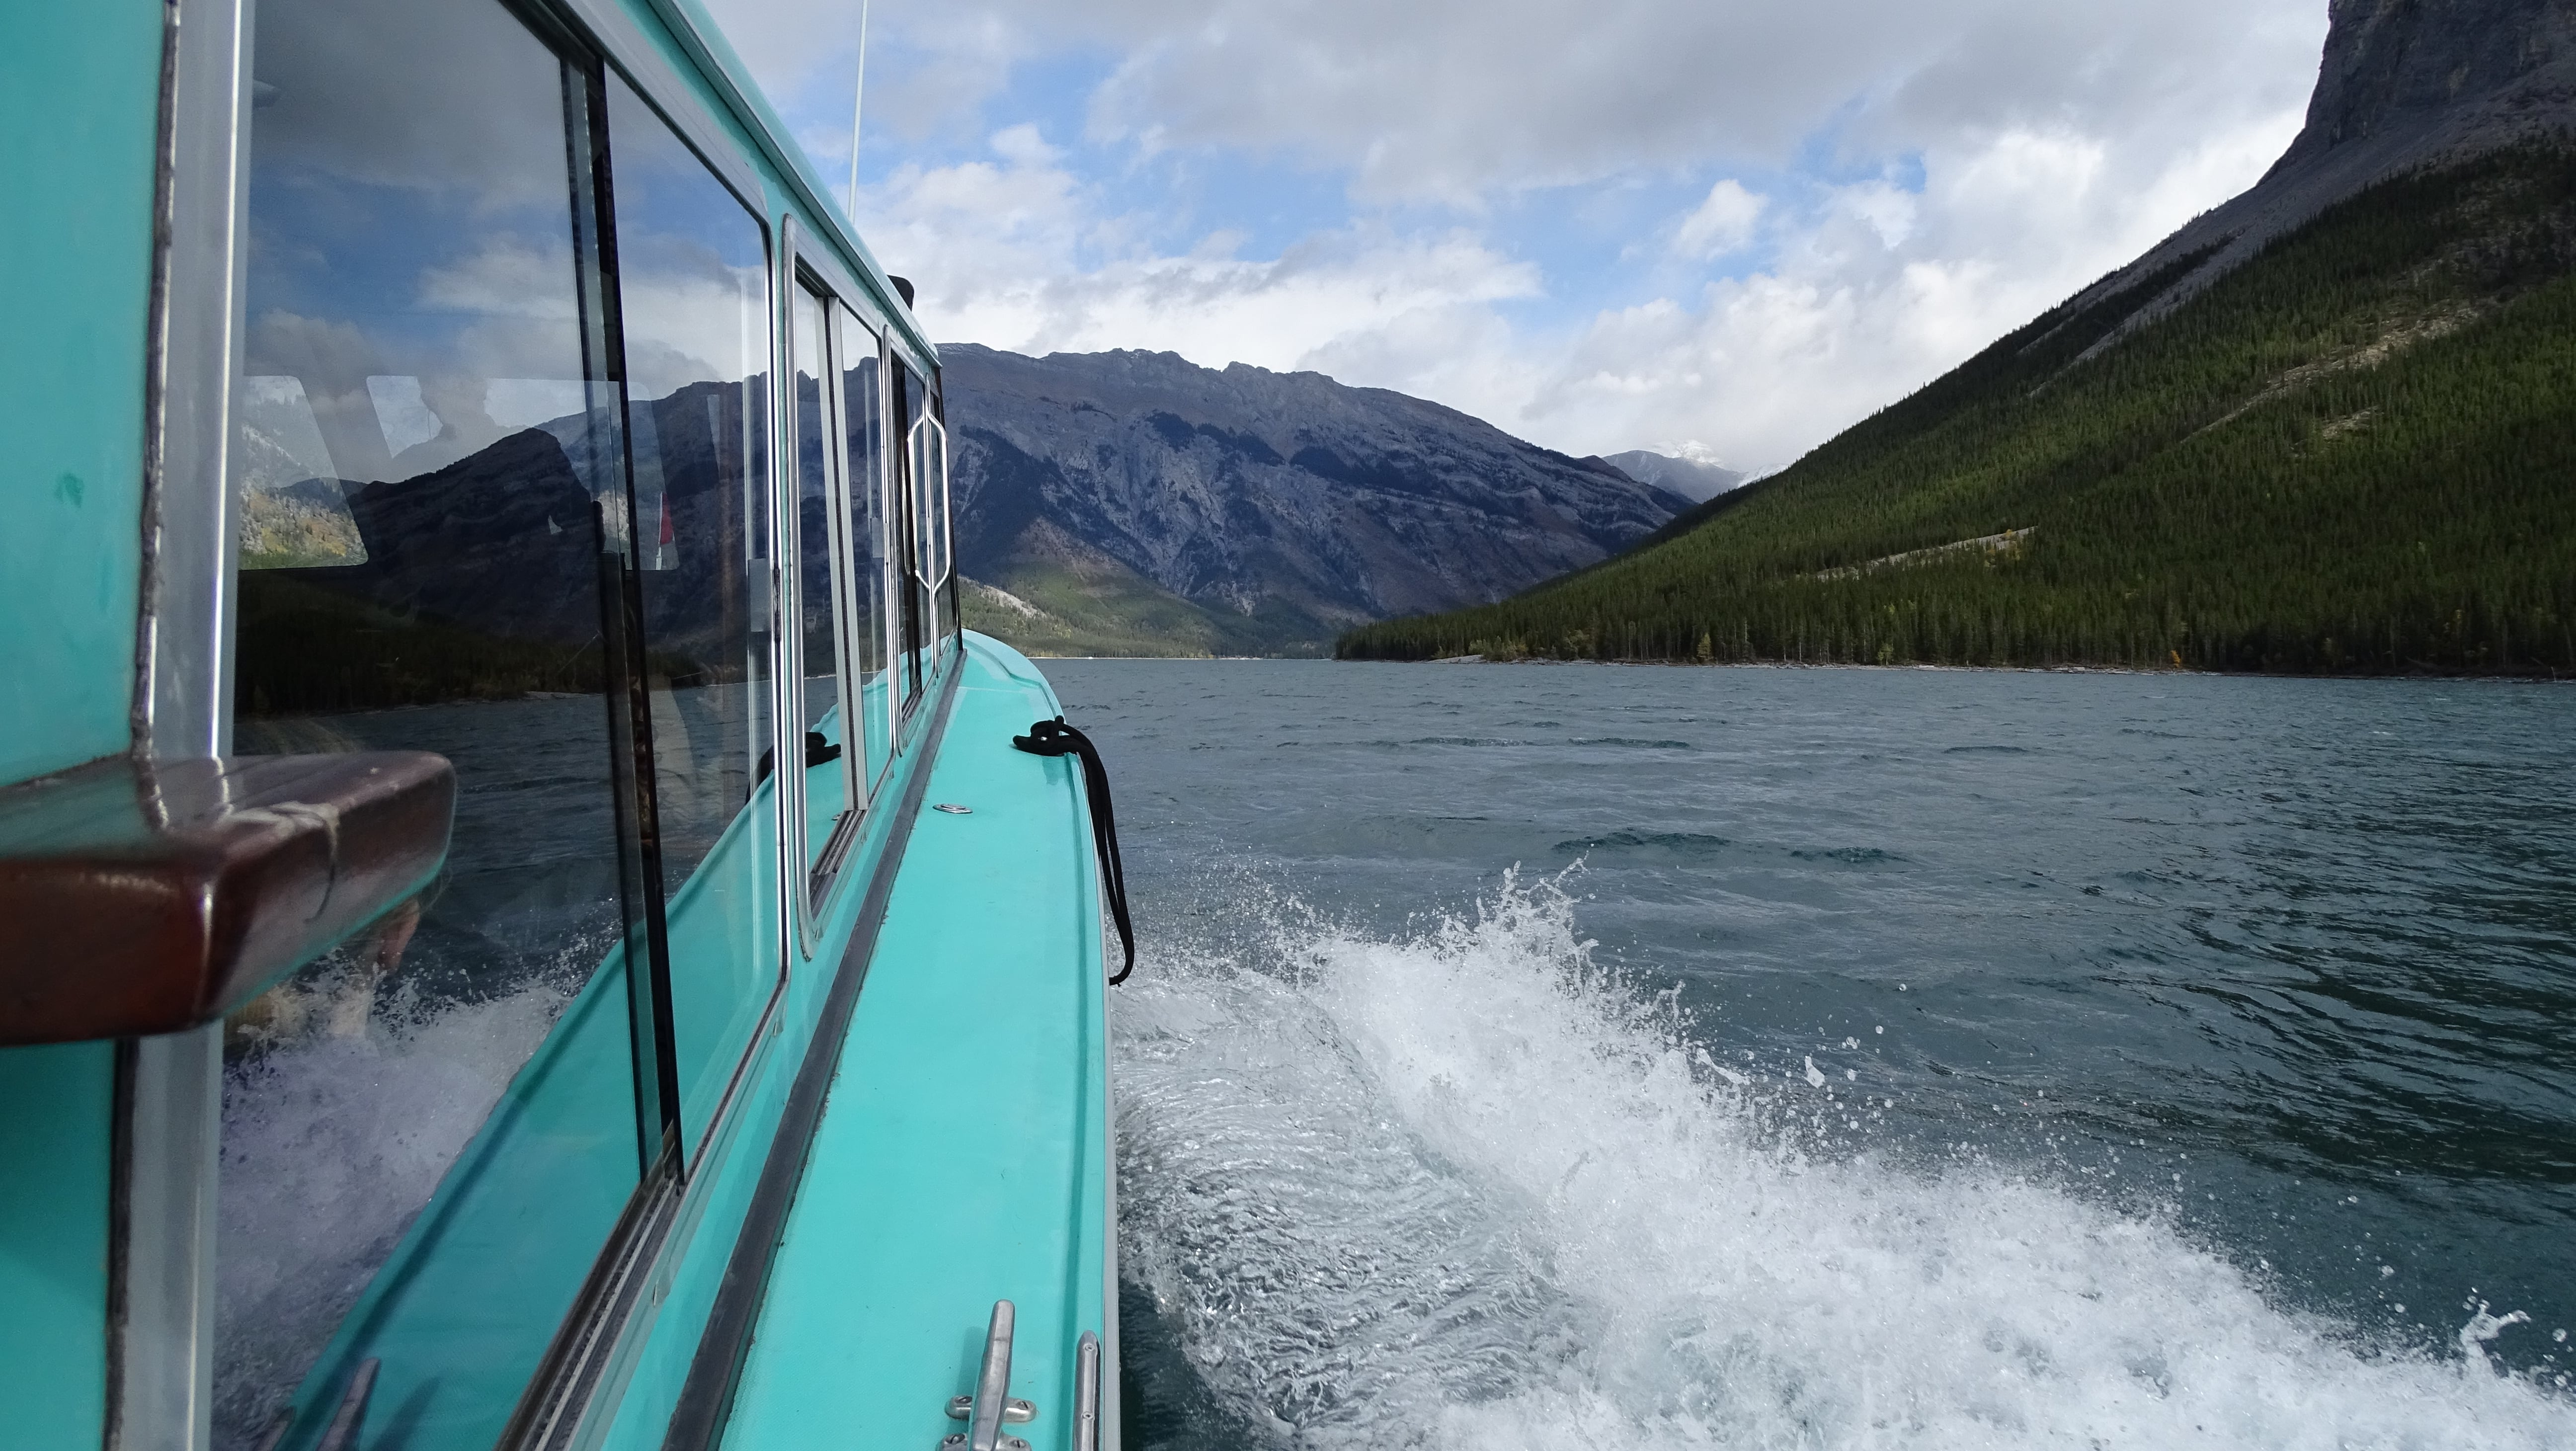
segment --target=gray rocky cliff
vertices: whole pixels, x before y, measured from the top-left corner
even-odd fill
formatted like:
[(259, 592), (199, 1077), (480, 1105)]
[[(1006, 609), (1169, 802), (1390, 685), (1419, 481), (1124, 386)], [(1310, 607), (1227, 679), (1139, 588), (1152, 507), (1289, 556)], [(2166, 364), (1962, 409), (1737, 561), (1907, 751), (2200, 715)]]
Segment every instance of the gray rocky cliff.
[(1033, 358), (965, 344), (941, 348), (952, 452), (959, 567), (967, 576), (1009, 589), (1030, 570), (1051, 564), (1094, 573), (1113, 564), (1217, 617), (1263, 617), (1271, 638), (1319, 641), (1352, 623), (1497, 599), (1617, 552), (1689, 506), (1689, 499), (1635, 480), (1600, 459), (1577, 459), (1523, 442), (1460, 412), (1386, 390), (1345, 387), (1320, 374), (1196, 366), (1174, 354), (1126, 351)]
[(2206, 256), (2131, 316), (2132, 326), (2151, 321), (2327, 208), (2377, 182), (2411, 170), (2461, 161), (2525, 141), (2576, 141), (2576, 0), (2331, 0), (2329, 32), (2305, 125), (2285, 153), (2253, 188), (2196, 219), (2135, 262), (2078, 295), (2071, 310), (2108, 297), (2200, 252)]

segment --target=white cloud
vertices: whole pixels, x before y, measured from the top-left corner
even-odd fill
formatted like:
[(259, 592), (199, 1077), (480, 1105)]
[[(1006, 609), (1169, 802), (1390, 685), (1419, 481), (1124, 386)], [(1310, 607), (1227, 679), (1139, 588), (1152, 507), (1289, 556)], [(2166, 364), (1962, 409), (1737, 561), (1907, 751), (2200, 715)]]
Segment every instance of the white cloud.
[(1524, 392), (1481, 399), (1494, 421), (1577, 451), (1612, 451), (1640, 438), (1687, 437), (1704, 441), (1732, 466), (1769, 470), (1925, 382), (2150, 246), (2197, 211), (2252, 182), (2293, 133), (2296, 117), (2287, 113), (2246, 126), (2180, 156), (2142, 164), (2137, 157), (2066, 134), (2005, 133), (1965, 155), (1929, 157), (1922, 193), (1844, 189), (1782, 239), (1775, 263), (1757, 274), (1707, 283), (1694, 295), (1600, 314), (1567, 343), (1560, 360), (1533, 365)]
[(1673, 250), (1687, 258), (1706, 261), (1734, 253), (1748, 244), (1767, 204), (1764, 198), (1754, 193), (1732, 178), (1718, 180), (1702, 203), (1682, 220), (1674, 235)]
[(423, 270), (417, 283), (418, 305), (427, 311), (544, 318), (561, 321), (577, 320), (577, 299), (571, 283), (574, 270), (569, 242), (560, 236), (541, 236), (534, 241), (505, 231), (484, 235), (477, 250)]
[[(2254, 180), (2292, 136), (2313, 78), (2325, 17), (2318, 0), (1807, 0), (1796, 7), (1721, 0), (1576, 7), (1559, 0), (1105, 0), (1078, 8), (1018, 0), (876, 0), (869, 134), (942, 135), (985, 115), (1002, 128), (962, 163), (902, 166), (862, 198), (861, 220), (881, 258), (919, 282), (937, 334), (1021, 350), (1168, 347), (1202, 362), (1309, 368), (1439, 399), (1549, 445), (1591, 453), (1686, 437), (1737, 467), (1772, 468), (1936, 375)], [(846, 97), (847, 16), (834, 0), (713, 0), (775, 91)], [(1341, 181), (1342, 205), (1314, 205), (1273, 256), (1244, 256), (1247, 234), (1281, 235), (1277, 216), (1185, 215), (1153, 171), (1177, 158), (1202, 171), (1281, 162)], [(1587, 265), (1528, 218), (1576, 216), (1604, 198), (1682, 182), (1701, 199), (1638, 221)], [(1070, 107), (1084, 115), (1079, 136), (1015, 123)], [(846, 147), (828, 107), (811, 112), (808, 135)], [(1568, 311), (1575, 297), (1620, 298), (1595, 312)]]
[(1468, 233), (1398, 234), (1364, 224), (1321, 231), (1268, 260), (1233, 256), (1238, 237), (1216, 232), (1181, 256), (1125, 246), (1126, 224), (1066, 170), (1030, 127), (995, 136), (1000, 161), (902, 170), (863, 199), (874, 246), (920, 288), (919, 306), (942, 338), (1035, 353), (1129, 347), (1176, 351), (1212, 367), (1235, 361), (1288, 370), (1350, 348), (1387, 358), (1390, 369), (1413, 376), (1457, 343), (1461, 325), (1481, 330), (1481, 342), (1509, 351), (1509, 335), (1487, 328), (1489, 304), (1535, 295), (1540, 284), (1536, 267), (1507, 258)]

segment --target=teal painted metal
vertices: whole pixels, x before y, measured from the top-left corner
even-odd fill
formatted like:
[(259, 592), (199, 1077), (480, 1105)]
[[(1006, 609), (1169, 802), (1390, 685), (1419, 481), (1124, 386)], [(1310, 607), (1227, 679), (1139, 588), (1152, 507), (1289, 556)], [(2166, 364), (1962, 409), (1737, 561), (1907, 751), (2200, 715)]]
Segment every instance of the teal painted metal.
[(817, 954), (796, 956), (780, 1006), (764, 1038), (743, 1066), (735, 1105), (714, 1130), (651, 1291), (662, 1306), (603, 1388), (601, 1399), (614, 1407), (603, 1445), (641, 1450), (660, 1447), (719, 1290), (792, 1083), (812, 1039), (842, 951), (857, 928), (868, 882), (881, 861), (905, 848), (896, 839), (898, 811), (915, 775), (933, 768), (918, 748), (907, 750), (877, 790), (872, 808), (816, 928)]
[(1019, 1309), (1011, 1392), (1040, 1406), (1039, 1421), (1013, 1430), (1043, 1448), (1069, 1445), (1076, 1341), (1084, 1329), (1104, 1334), (1108, 1135), (1100, 917), (1081, 789), (1072, 763), (1015, 752), (1009, 739), (1061, 709), (1040, 674), (1014, 650), (971, 636), (956, 704), (929, 783), (929, 800), (969, 806), (971, 815), (924, 812), (909, 844), (780, 1251), (724, 1444), (741, 1451), (821, 1445), (932, 1446), (955, 1425), (944, 1416), (948, 1399), (973, 1388), (982, 1329), (993, 1301), (1011, 1298)]
[(13, 5), (0, 33), (0, 193), (0, 277), (7, 277), (7, 342), (0, 357), (0, 639), (14, 686), (0, 695), (0, 782), (22, 779), (127, 749), (138, 609), (146, 355), (163, 6), (155, 0), (105, 0), (97, 5)]
[[(834, 1053), (842, 1073), (811, 1153), (726, 1440), (741, 1446), (785, 1445), (808, 1426), (850, 1427), (849, 1444), (897, 1444), (950, 1429), (940, 1409), (974, 1379), (965, 1352), (997, 1297), (1020, 1305), (1014, 1393), (1041, 1403), (1034, 1443), (1064, 1447), (1071, 1429), (1074, 1342), (1086, 1330), (1110, 1339), (1108, 1110), (1096, 878), (1078, 783), (1069, 764), (1013, 753), (1007, 739), (1058, 707), (1035, 668), (1004, 646), (974, 636), (904, 726), (903, 747), (806, 938), (784, 952), (775, 996), (746, 1021), (742, 987), (691, 975), (743, 940), (785, 949), (776, 788), (764, 788), (667, 911), (676, 1013), (689, 1024), (725, 1024), (697, 1045), (680, 1029), (687, 1185), (629, 1311), (601, 1328), (614, 1349), (590, 1395), (583, 1442), (638, 1449), (660, 1445), (872, 879), (897, 873), (851, 1030)], [(15, 282), (0, 370), (0, 638), (25, 689), (0, 697), (0, 781), (23, 779), (129, 748), (140, 577), (164, 6), (154, 0), (108, 0), (92, 7), (23, 7), (0, 26), (0, 135), (44, 139), (0, 154), (0, 262)], [(632, 1106), (581, 1064), (628, 1054), (626, 963), (614, 953), (520, 1073), (305, 1380), (290, 1445), (310, 1443), (360, 1360), (382, 1362), (368, 1434), (419, 1450), (489, 1446), (528, 1381), (526, 1336), (499, 1336), (489, 1365), (418, 1350), (506, 1308), (559, 1317), (638, 1178)], [(13, 1449), (91, 1451), (107, 1425), (114, 1046), (94, 1043), (0, 1054), (0, 1392)], [(613, 0), (750, 164), (773, 235), (789, 217), (858, 275), (902, 353), (933, 367), (936, 354), (785, 129), (692, 0)], [(969, 802), (973, 816), (925, 813), (906, 841), (891, 809), (926, 775), (930, 799)], [(943, 736), (925, 733), (950, 688), (954, 710)]]
[[(0, 654), (9, 660), (13, 688), (0, 694), (0, 782), (48, 773), (128, 748), (139, 591), (146, 340), (164, 7), (155, 0), (117, 0), (93, 6), (16, 7), (5, 22), (0, 71), (0, 183), (0, 276), (7, 276), (8, 341), (0, 357)], [(114, 1047), (89, 1043), (0, 1052), (0, 1302), (0, 1395), (11, 1445), (33, 1451), (95, 1451), (106, 1412), (110, 1164)]]
[(0, 1050), (0, 1165), (6, 1165), (7, 1189), (0, 1193), (0, 1406), (7, 1407), (7, 1441), (15, 1451), (97, 1451), (105, 1412), (109, 1202), (114, 1048), (105, 1042)]

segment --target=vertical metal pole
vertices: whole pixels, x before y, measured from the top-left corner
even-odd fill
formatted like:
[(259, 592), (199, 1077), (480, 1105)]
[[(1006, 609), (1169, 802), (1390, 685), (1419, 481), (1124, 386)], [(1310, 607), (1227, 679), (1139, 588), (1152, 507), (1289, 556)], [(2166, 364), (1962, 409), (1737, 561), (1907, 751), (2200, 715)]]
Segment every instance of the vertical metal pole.
[[(146, 378), (145, 566), (137, 646), (133, 752), (142, 760), (220, 755), (229, 748), (235, 527), (228, 474), (232, 393), (242, 365), (241, 300), (245, 275), (253, 6), (250, 0), (174, 0), (167, 6), (156, 183), (155, 299)], [(222, 1028), (218, 1025), (120, 1044), (112, 1221), (107, 1451), (202, 1451), (211, 1438)]]
[(864, 83), (869, 9), (868, 0), (862, 0), (856, 80), (854, 86), (853, 124), (847, 210), (852, 225), (856, 226), (856, 203), (859, 168), (860, 123), (863, 110)]
[(199, 1451), (210, 1436), (215, 1307), (216, 1161), (220, 1136), (222, 1026), (210, 1024), (197, 1030), (131, 1041), (120, 1055), (123, 1164), (119, 1166), (123, 1239), (116, 1249), (123, 1295), (113, 1308), (116, 1402), (106, 1451)]

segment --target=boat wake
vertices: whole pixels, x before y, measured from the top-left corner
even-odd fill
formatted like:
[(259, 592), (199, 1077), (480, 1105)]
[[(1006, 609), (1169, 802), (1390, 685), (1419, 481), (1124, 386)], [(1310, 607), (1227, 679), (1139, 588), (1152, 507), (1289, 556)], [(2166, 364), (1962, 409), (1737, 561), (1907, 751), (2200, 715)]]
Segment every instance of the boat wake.
[[(1160, 955), (1114, 1001), (1124, 1277), (1130, 1282), (1131, 1371), (1152, 1381), (1157, 1341), (1240, 1440), (1301, 1447), (2046, 1446), (2432, 1447), (2576, 1445), (2576, 1407), (2558, 1381), (2505, 1372), (2484, 1351), (2495, 1335), (2541, 1333), (2482, 1306), (2448, 1359), (2374, 1344), (2352, 1326), (2267, 1302), (2258, 1282), (2151, 1213), (2107, 1206), (1999, 1163), (1905, 1161), (1857, 1134), (1833, 1143), (1792, 1125), (1862, 1126), (1888, 1105), (1811, 1061), (1758, 1081), (1709, 1059), (1676, 1009), (1594, 962), (1556, 885), (1509, 880), (1475, 913), (1391, 939), (1333, 928), (1283, 901), (1249, 939)], [(1148, 1418), (1129, 1443), (1197, 1444), (1156, 1431)]]
[(214, 1444), (218, 1451), (260, 1446), (304, 1375), (571, 997), (574, 984), (537, 980), (482, 999), (425, 1003), (409, 991), (377, 996), (334, 957), (261, 999), (300, 1031), (235, 1055), (225, 1070), (224, 1133), (218, 1211), (219, 1239)]

